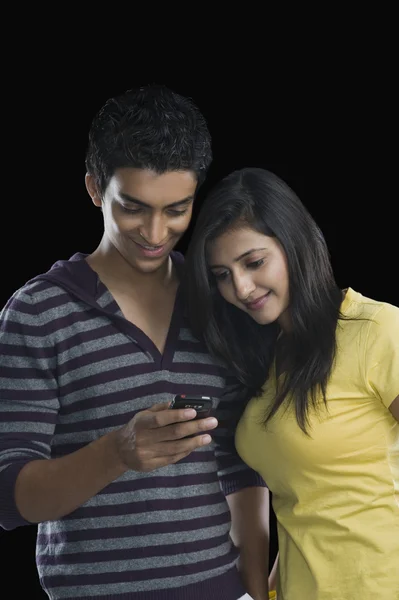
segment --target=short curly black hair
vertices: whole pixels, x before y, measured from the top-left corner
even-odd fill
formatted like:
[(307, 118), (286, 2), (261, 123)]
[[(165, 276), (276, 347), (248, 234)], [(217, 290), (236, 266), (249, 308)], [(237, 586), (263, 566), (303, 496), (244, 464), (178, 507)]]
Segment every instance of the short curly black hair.
[(149, 169), (161, 174), (168, 171), (187, 170), (194, 172), (200, 185), (203, 181), (212, 161), (211, 138), (205, 118), (192, 100), (177, 93), (163, 85), (153, 84), (126, 91), (121, 95), (108, 99), (93, 119), (89, 133), (89, 141), (86, 154), (86, 171), (93, 176), (100, 194), (103, 195), (108, 184), (116, 169), (127, 167)]

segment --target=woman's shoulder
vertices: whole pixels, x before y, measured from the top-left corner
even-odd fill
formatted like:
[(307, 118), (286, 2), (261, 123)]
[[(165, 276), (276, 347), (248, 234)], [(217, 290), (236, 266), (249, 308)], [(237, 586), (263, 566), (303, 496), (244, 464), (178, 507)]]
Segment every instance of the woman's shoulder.
[(399, 307), (388, 302), (367, 297), (351, 288), (348, 288), (341, 306), (341, 312), (343, 316), (355, 319), (366, 320), (375, 323), (380, 326), (399, 324)]

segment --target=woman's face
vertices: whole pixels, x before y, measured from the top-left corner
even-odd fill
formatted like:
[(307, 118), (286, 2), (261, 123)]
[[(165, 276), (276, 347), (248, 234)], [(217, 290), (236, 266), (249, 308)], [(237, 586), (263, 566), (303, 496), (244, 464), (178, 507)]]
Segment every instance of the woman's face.
[(277, 320), (282, 328), (286, 330), (290, 327), (287, 310), (289, 305), (289, 282), (287, 261), (285, 253), (281, 245), (276, 238), (267, 236), (245, 225), (245, 227), (229, 230), (207, 245), (207, 256), (208, 264), (216, 281), (219, 292), (226, 301), (246, 312), (258, 323), (262, 325), (271, 323)]

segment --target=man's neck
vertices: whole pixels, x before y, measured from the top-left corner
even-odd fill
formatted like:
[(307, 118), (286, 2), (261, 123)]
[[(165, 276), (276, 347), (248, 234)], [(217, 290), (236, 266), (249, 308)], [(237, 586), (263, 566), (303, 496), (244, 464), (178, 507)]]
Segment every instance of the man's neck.
[(102, 242), (98, 247), (87, 259), (88, 264), (97, 272), (100, 278), (106, 285), (126, 290), (130, 288), (140, 289), (141, 294), (151, 293), (155, 291), (166, 290), (169, 288), (173, 289), (177, 286), (178, 280), (176, 269), (170, 256), (157, 270), (149, 273), (144, 273), (136, 269), (128, 263), (122, 255), (113, 247), (105, 247)]

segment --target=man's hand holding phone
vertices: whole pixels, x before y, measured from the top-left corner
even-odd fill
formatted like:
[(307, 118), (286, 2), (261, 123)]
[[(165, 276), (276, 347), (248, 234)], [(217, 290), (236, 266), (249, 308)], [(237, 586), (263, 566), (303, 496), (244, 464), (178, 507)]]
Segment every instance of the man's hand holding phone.
[(212, 439), (207, 432), (215, 428), (218, 424), (217, 420), (211, 416), (212, 404), (212, 398), (199, 396), (180, 395), (175, 397), (171, 403), (157, 404), (146, 410), (138, 412), (129, 422), (115, 433), (116, 450), (120, 460), (126, 468), (142, 472), (148, 472), (177, 462), (188, 455), (197, 448), (209, 444)]
[(169, 407), (171, 409), (194, 409), (196, 413), (195, 419), (203, 419), (211, 416), (213, 407), (213, 400), (210, 396), (191, 395), (181, 394), (175, 396), (171, 403)]

